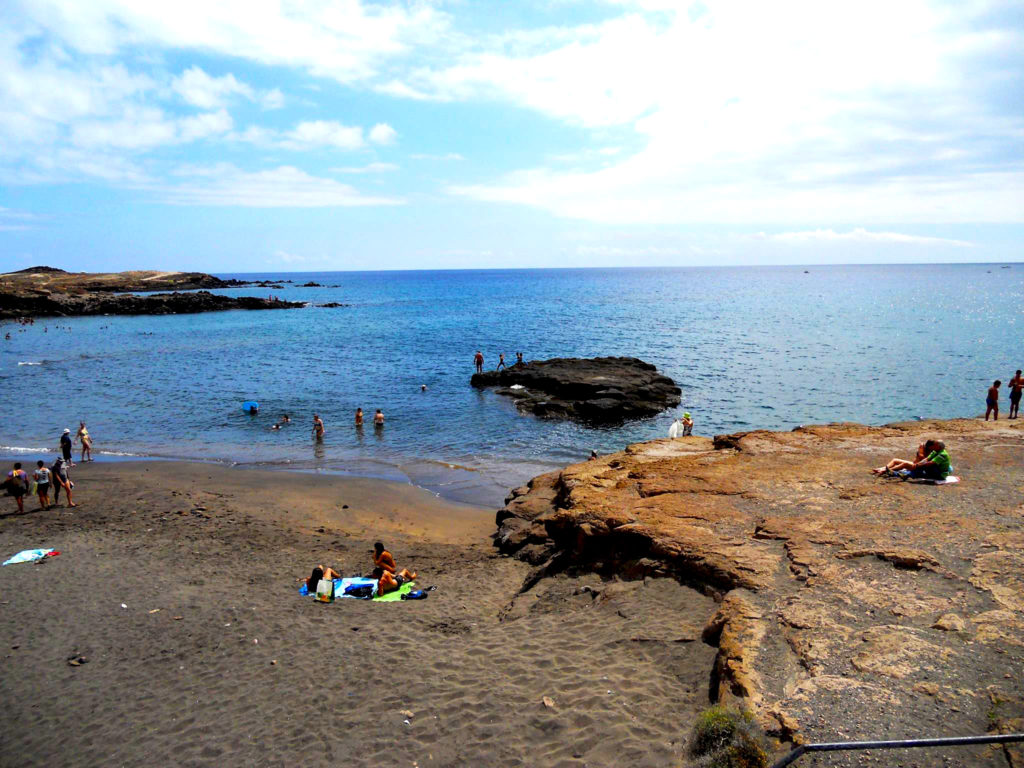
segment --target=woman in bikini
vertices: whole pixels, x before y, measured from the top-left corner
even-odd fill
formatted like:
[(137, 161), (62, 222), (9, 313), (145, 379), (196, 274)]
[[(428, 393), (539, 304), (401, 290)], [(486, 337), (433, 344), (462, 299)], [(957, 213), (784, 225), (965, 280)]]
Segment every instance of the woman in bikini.
[(82, 421), (76, 435), (76, 440), (81, 442), (81, 455), (80, 462), (92, 461), (91, 452), (92, 443), (85, 422)]

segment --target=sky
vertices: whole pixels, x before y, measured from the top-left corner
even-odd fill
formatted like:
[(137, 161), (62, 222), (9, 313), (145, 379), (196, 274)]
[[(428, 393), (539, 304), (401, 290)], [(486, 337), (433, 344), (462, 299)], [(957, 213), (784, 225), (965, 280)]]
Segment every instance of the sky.
[(1020, 2), (895, 0), (826, 1), (466, 0), (381, 3), (359, 0), (179, 0), (172, 4), (127, 0), (4, 0), (0, 5), (0, 271), (44, 264), (72, 270), (191, 269), (218, 273), (329, 270), (1021, 261), (1024, 254), (1024, 6)]

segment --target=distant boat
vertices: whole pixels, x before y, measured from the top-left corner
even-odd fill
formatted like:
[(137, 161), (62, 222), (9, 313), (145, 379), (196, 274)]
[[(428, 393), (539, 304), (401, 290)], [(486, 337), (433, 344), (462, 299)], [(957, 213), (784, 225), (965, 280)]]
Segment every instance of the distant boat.
[(1009, 265), (1005, 265), (1000, 267), (1002, 268), (1000, 269), (1009, 269), (1012, 267)]

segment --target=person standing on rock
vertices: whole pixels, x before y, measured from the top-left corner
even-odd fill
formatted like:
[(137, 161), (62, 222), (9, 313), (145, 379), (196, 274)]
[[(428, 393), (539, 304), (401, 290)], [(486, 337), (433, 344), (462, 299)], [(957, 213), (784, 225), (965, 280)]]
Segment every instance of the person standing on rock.
[(1024, 392), (1024, 378), (1022, 378), (1022, 371), (1018, 369), (1013, 378), (1009, 381), (1007, 386), (1010, 388), (1010, 410), (1008, 418), (1015, 419), (1019, 416), (1019, 408), (1022, 396), (1022, 392)]
[(999, 406), (998, 407), (999, 390), (1001, 386), (1001, 381), (996, 379), (993, 386), (988, 389), (986, 401), (986, 408), (985, 421), (989, 421), (989, 415), (994, 412), (994, 420), (998, 420)]
[(521, 367), (524, 365), (523, 354), (522, 352), (516, 352), (516, 360), (515, 367)]
[(477, 350), (474, 356), (474, 361), (477, 374), (483, 372), (484, 358), (480, 350)]
[(682, 433), (683, 436), (692, 436), (693, 423), (694, 423), (689, 412), (684, 412), (681, 422), (683, 428)]
[(504, 360), (504, 355), (502, 352), (499, 356), (499, 361), (497, 366), (495, 370), (499, 370), (504, 369), (507, 367)]

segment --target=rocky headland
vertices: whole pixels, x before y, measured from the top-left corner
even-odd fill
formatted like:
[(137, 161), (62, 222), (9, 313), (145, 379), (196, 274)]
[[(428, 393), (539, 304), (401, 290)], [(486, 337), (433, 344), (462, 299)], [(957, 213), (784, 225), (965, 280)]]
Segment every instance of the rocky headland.
[(136, 271), (116, 273), (71, 273), (51, 267), (36, 267), (17, 272), (0, 275), (0, 319), (24, 317), (144, 314), (156, 315), (193, 313), (237, 309), (290, 309), (304, 306), (303, 302), (288, 302), (256, 297), (231, 297), (211, 294), (208, 290), (250, 285), (277, 287), (261, 281), (224, 280), (204, 273)]
[(632, 357), (604, 357), (591, 359), (559, 358), (531, 362), (501, 370), (473, 374), (470, 384), (477, 388), (497, 387), (497, 393), (515, 398), (517, 409), (545, 418), (577, 420), (592, 423), (607, 423), (651, 416), (679, 404), (681, 391), (670, 378), (658, 373), (654, 365)]
[[(497, 515), (497, 547), (536, 566), (509, 610), (514, 615), (542, 579), (555, 574), (597, 572), (617, 580), (669, 576), (717, 600), (717, 609), (691, 641), (702, 641), (718, 649), (714, 667), (708, 670), (712, 700), (746, 706), (775, 737), (796, 742), (866, 738), (901, 738), (1024, 730), (1024, 484), (1024, 422), (953, 420), (901, 423), (878, 427), (847, 424), (802, 427), (790, 432), (754, 431), (722, 436), (656, 440), (538, 477), (513, 492)], [(961, 483), (942, 486), (875, 478), (868, 470), (896, 456), (912, 458), (919, 442), (931, 435), (945, 440)], [(973, 765), (1021, 766), (1024, 753), (1016, 746), (959, 755)], [(937, 765), (950, 755), (922, 756), (922, 765)]]

